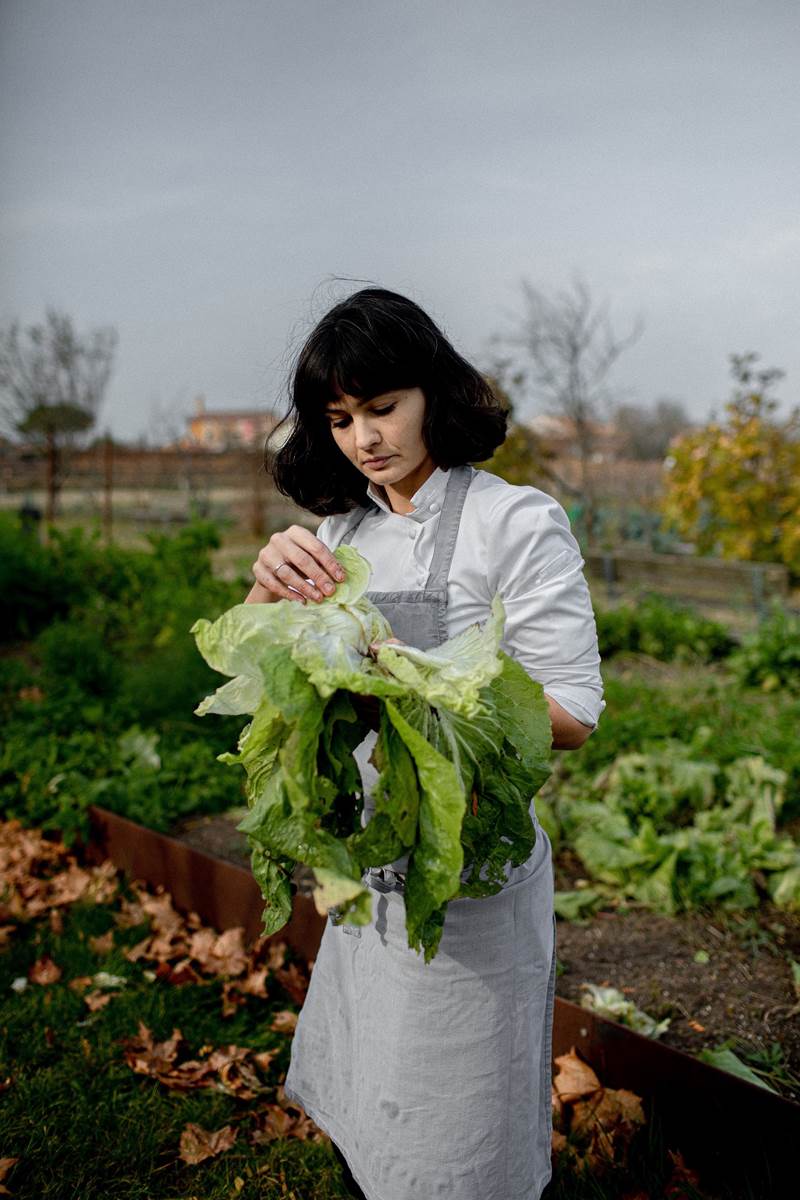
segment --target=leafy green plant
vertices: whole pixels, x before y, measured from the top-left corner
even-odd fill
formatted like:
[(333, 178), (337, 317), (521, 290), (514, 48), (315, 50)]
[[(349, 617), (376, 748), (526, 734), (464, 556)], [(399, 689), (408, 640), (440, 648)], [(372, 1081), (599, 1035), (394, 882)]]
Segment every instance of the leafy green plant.
[(779, 601), (773, 601), (768, 618), (763, 621), (754, 632), (744, 638), (740, 649), (732, 655), (729, 664), (736, 678), (745, 686), (756, 686), (768, 692), (783, 688), (800, 694), (800, 616), (792, 616)]
[(701, 775), (687, 769), (691, 747), (675, 742), (649, 754), (624, 756), (610, 769), (597, 776), (589, 788), (570, 785), (560, 788), (554, 805), (566, 842), (575, 850), (593, 880), (646, 906), (668, 914), (711, 904), (733, 909), (754, 907), (760, 901), (755, 881), (763, 877), (776, 906), (800, 910), (800, 848), (789, 834), (779, 832), (777, 826), (783, 802), (787, 774), (756, 756), (738, 759), (721, 770), (709, 762)]
[(605, 659), (625, 651), (639, 652), (664, 661), (674, 660), (711, 662), (723, 659), (731, 652), (736, 644), (724, 626), (703, 616), (690, 608), (659, 596), (646, 596), (635, 606), (623, 605), (610, 609), (597, 609), (595, 614), (601, 657)]

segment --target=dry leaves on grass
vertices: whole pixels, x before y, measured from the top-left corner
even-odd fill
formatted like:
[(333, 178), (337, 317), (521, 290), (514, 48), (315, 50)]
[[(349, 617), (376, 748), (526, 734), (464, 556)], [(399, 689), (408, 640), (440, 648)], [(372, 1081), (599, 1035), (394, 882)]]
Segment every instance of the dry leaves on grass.
[(555, 1059), (558, 1070), (553, 1082), (553, 1154), (569, 1151), (578, 1168), (585, 1167), (596, 1173), (611, 1164), (624, 1164), (632, 1138), (645, 1119), (640, 1098), (628, 1090), (604, 1088), (594, 1071), (577, 1055), (574, 1046), (568, 1053)]
[[(38, 830), (26, 829), (16, 819), (0, 823), (0, 879), (2, 883), (0, 918), (4, 923), (10, 918), (20, 921), (28, 920), (80, 900), (107, 904), (117, 893), (117, 871), (110, 861), (91, 867), (80, 866), (63, 843), (46, 838)], [(4, 924), (6, 940), (14, 927)]]
[(238, 1132), (229, 1124), (216, 1131), (208, 1131), (193, 1123), (188, 1123), (182, 1132), (180, 1138), (180, 1159), (190, 1165), (194, 1165), (225, 1152), (235, 1144)]
[(221, 1091), (242, 1100), (250, 1100), (269, 1089), (267, 1084), (263, 1083), (256, 1066), (271, 1061), (261, 1056), (261, 1064), (252, 1049), (230, 1045), (218, 1048), (202, 1047), (197, 1058), (179, 1060), (180, 1053), (186, 1046), (181, 1030), (176, 1027), (169, 1038), (161, 1042), (156, 1042), (147, 1026), (140, 1022), (137, 1035), (122, 1039), (125, 1061), (137, 1073), (151, 1076), (168, 1089), (183, 1091), (205, 1088)]
[(249, 1137), (250, 1144), (257, 1145), (280, 1139), (291, 1138), (326, 1143), (330, 1140), (325, 1133), (311, 1120), (300, 1106), (288, 1100), (281, 1085), (276, 1090), (276, 1102), (259, 1106), (252, 1114), (253, 1129)]
[(273, 976), (295, 1003), (302, 1006), (308, 987), (309, 975), (307, 970), (295, 963), (286, 966), (287, 947), (284, 942), (259, 939), (247, 950), (242, 927), (235, 927), (220, 933), (202, 924), (195, 913), (185, 918), (173, 907), (170, 895), (161, 888), (149, 893), (142, 883), (134, 883), (134, 899), (123, 898), (115, 919), (120, 927), (130, 927), (150, 919), (151, 933), (123, 953), (131, 962), (144, 961), (156, 963), (156, 976), (163, 981), (175, 985), (199, 983), (205, 978), (223, 979), (222, 1016), (231, 1016), (245, 1001), (247, 996), (266, 998), (268, 979)]

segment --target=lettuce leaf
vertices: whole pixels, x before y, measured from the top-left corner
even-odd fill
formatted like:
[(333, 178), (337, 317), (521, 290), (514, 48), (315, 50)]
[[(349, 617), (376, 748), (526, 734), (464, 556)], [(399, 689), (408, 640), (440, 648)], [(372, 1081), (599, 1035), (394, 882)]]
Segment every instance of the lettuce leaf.
[[(402, 644), (382, 645), (373, 657), (368, 646), (392, 637), (387, 621), (366, 595), (371, 567), (351, 546), (335, 551), (348, 576), (321, 604), (303, 606), (287, 600), (267, 605), (237, 605), (214, 622), (198, 619), (193, 628), (199, 650), (212, 667), (231, 678), (198, 706), (197, 714), (250, 714), (234, 753), (220, 755), (221, 761), (244, 768), (248, 812), (237, 828), (248, 834), (254, 872), (265, 898), (264, 927), (267, 934), (281, 928), (291, 914), (291, 876), (298, 862), (315, 872), (315, 905), (339, 921), (358, 924), (372, 920), (372, 894), (363, 872), (408, 856), (405, 901), (408, 944), (431, 961), (439, 945), (450, 899), (494, 894), (503, 884), (507, 867), (524, 863), (534, 846), (531, 800), (548, 775), (551, 728), (543, 689), (500, 649), (504, 618), (502, 602), (495, 597), (489, 619), (428, 652)], [(376, 700), (380, 726), (372, 758), (379, 773), (366, 823), (361, 778), (353, 753), (371, 731), (360, 696)]]

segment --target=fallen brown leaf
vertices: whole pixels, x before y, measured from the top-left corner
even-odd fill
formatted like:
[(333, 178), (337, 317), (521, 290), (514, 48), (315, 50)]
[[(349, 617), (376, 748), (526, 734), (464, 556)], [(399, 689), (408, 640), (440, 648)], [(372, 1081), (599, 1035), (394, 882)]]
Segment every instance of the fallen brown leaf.
[(16, 1163), (20, 1161), (19, 1157), (5, 1157), (0, 1159), (0, 1194), (11, 1195), (9, 1189), (5, 1187), (3, 1182), (6, 1178), (9, 1172)]
[(44, 955), (29, 968), (28, 977), (31, 982), (45, 986), (55, 983), (61, 978), (62, 970), (48, 955)]
[(176, 1028), (169, 1039), (160, 1043), (154, 1042), (150, 1030), (140, 1021), (138, 1035), (123, 1039), (124, 1057), (129, 1066), (136, 1072), (154, 1077), (164, 1086), (170, 1089), (184, 1091), (207, 1087), (244, 1099), (252, 1099), (266, 1089), (252, 1063), (253, 1053), (249, 1048), (230, 1045), (218, 1048), (204, 1047), (198, 1052), (201, 1057), (177, 1062), (178, 1052), (183, 1040), (181, 1031)]
[(275, 971), (275, 977), (294, 1002), (302, 1007), (308, 988), (308, 978), (295, 962), (286, 968)]
[(234, 981), (227, 980), (223, 984), (221, 1014), (224, 1019), (235, 1014), (238, 1009), (246, 1003), (246, 998), (239, 989), (235, 987)]
[(266, 1073), (269, 1069), (273, 1060), (277, 1055), (277, 1051), (263, 1051), (253, 1054), (253, 1061), (256, 1063), (260, 1070)]
[(69, 981), (68, 986), (71, 989), (77, 991), (82, 991), (89, 987), (93, 981), (93, 976), (82, 976), (80, 977), (76, 977)]
[(208, 1131), (193, 1123), (188, 1123), (180, 1135), (180, 1159), (189, 1165), (195, 1165), (209, 1158), (214, 1157), (230, 1149), (236, 1141), (237, 1131), (229, 1124), (216, 1131)]
[(553, 1156), (556, 1157), (568, 1149), (568, 1144), (566, 1135), (558, 1130), (553, 1130), (551, 1142), (551, 1151)]
[(83, 998), (90, 1011), (96, 1011), (108, 1004), (112, 997), (112, 993), (108, 992), (103, 992), (97, 989), (84, 995)]
[[(255, 1126), (248, 1140), (254, 1145), (264, 1144), (274, 1140), (290, 1138), (325, 1142), (329, 1140), (322, 1130), (311, 1120), (300, 1106), (286, 1102), (284, 1097), (283, 1104), (267, 1104), (260, 1108), (253, 1114)], [(282, 1098), (282, 1089), (278, 1089), (279, 1100)]]
[(270, 1026), (271, 1031), (293, 1034), (296, 1028), (297, 1020), (297, 1014), (289, 1010), (282, 1010), (276, 1013)]
[(681, 1153), (668, 1150), (668, 1155), (672, 1163), (672, 1170), (670, 1178), (665, 1187), (664, 1193), (666, 1200), (684, 1200), (688, 1195), (695, 1196), (699, 1191), (700, 1179), (698, 1173), (687, 1166)]
[(554, 1086), (561, 1100), (565, 1103), (571, 1103), (596, 1091), (601, 1087), (600, 1081), (590, 1066), (577, 1056), (574, 1046), (569, 1052), (556, 1058), (555, 1063), (560, 1068), (554, 1080)]
[(189, 958), (184, 958), (173, 965), (168, 962), (159, 962), (155, 972), (156, 976), (165, 982), (178, 986), (188, 984), (195, 984), (201, 982), (201, 977), (195, 970)]
[(180, 1029), (174, 1028), (170, 1038), (160, 1043), (154, 1042), (151, 1031), (140, 1020), (138, 1028), (138, 1035), (122, 1039), (125, 1060), (135, 1072), (159, 1077), (164, 1074), (169, 1074), (183, 1039)]
[(147, 950), (152, 939), (148, 936), (133, 946), (126, 948), (123, 952), (124, 956), (131, 962), (135, 962), (144, 957), (147, 957)]
[(189, 940), (189, 956), (199, 963), (206, 974), (233, 977), (240, 975), (246, 969), (248, 958), (244, 945), (244, 929), (240, 927), (231, 928), (220, 934), (208, 927), (201, 927), (192, 934)]
[(108, 954), (114, 948), (114, 932), (112, 927), (105, 934), (97, 936), (90, 936), (88, 940), (90, 948), (93, 953), (100, 955)]

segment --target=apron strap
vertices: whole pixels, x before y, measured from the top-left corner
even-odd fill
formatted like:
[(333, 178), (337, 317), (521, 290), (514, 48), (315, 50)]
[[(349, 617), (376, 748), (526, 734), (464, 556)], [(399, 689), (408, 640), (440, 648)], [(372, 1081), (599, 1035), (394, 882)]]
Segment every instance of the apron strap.
[[(446, 589), (449, 572), (455, 548), (461, 516), (467, 493), (475, 471), (469, 466), (459, 466), (450, 469), (443, 503), (436, 534), (433, 557), (425, 589)], [(364, 519), (376, 506), (370, 505), (362, 510), (340, 539), (339, 545), (348, 544)]]
[(459, 466), (450, 469), (442, 510), (437, 528), (434, 551), (426, 588), (446, 591), (448, 576), (454, 553), (463, 507), (474, 473), (470, 466)]

